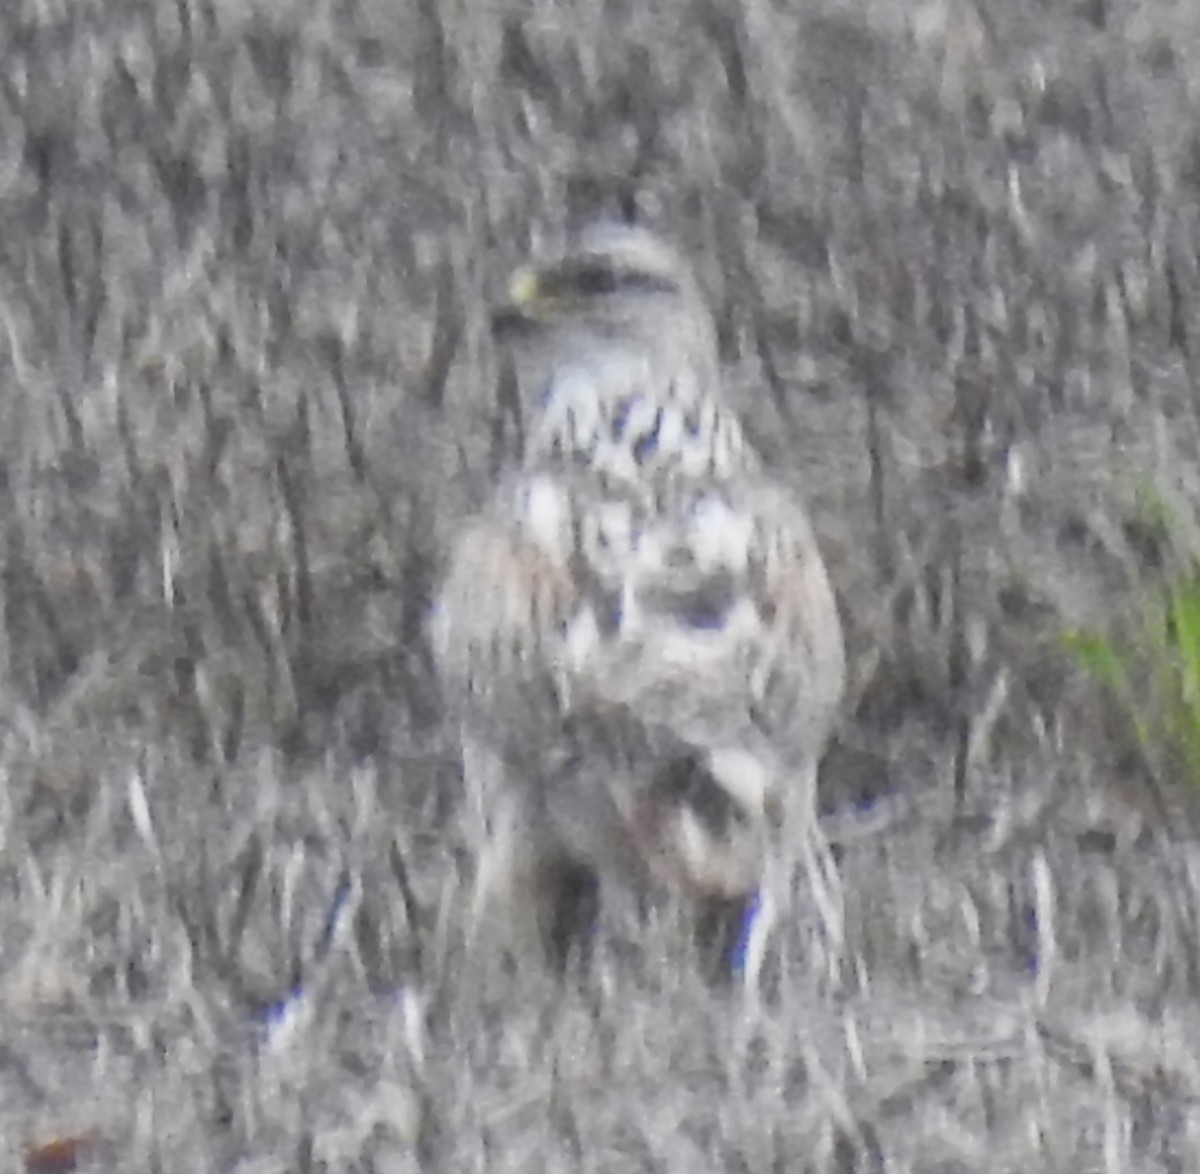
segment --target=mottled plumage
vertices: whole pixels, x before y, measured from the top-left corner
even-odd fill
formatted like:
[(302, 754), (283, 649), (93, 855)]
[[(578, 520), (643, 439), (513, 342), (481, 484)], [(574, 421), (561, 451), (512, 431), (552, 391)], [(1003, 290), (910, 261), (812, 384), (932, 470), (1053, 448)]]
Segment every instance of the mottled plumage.
[(481, 897), (510, 872), (526, 872), (551, 904), (554, 878), (594, 874), (602, 882), (661, 884), (705, 898), (742, 899), (765, 887), (789, 889), (794, 845), (814, 830), (815, 772), (843, 690), (844, 657), (835, 601), (803, 505), (763, 471), (722, 391), (712, 322), (690, 270), (672, 249), (643, 229), (606, 225), (586, 231), (565, 254), (516, 275), (510, 304), (497, 315), (498, 330), (515, 351), (526, 430), (523, 460), (500, 478), (488, 509), (464, 527), (451, 550), (431, 629), (436, 659), (448, 697), (463, 724), (465, 778), (491, 843), (481, 856)]

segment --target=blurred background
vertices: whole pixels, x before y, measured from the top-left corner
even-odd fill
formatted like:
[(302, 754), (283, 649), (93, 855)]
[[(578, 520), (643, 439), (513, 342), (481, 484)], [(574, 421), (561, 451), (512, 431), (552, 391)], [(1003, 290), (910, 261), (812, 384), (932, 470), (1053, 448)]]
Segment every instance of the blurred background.
[[(1196, 1100), (1197, 868), (1189, 791), (1151, 779), (1123, 722), (1064, 648), (1065, 635), (1110, 624), (1138, 584), (1181, 558), (1144, 514), (1147, 491), (1186, 518), (1198, 499), (1200, 12), (1189, 0), (489, 0), (11, 0), (0, 15), (0, 1149), (6, 1168), (219, 1171), (1188, 1170), (1200, 1148)], [(767, 460), (808, 499), (845, 614), (853, 672), (845, 721), (822, 778), (822, 806), (841, 876), (836, 935), (798, 915), (762, 1007), (701, 980), (668, 911), (605, 944), (592, 972), (562, 983), (531, 960), (472, 952), (461, 930), (471, 848), (459, 826), (455, 731), (445, 729), (422, 633), (442, 547), (521, 438), (487, 326), (487, 298), (530, 251), (598, 216), (636, 217), (667, 233), (694, 258), (716, 314), (732, 392)]]

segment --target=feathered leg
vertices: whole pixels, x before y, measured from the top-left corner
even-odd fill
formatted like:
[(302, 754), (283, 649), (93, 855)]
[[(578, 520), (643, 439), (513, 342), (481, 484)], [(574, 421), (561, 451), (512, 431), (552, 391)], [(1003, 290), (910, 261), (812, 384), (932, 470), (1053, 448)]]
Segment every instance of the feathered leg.
[(519, 957), (540, 949), (553, 969), (564, 970), (585, 948), (599, 911), (599, 881), (593, 869), (565, 851), (539, 803), (535, 787), (516, 788), (506, 776), (511, 769), (488, 744), (467, 734), (463, 740), (463, 765), (470, 840), (474, 846), (476, 865), (468, 916), (468, 938), (475, 941), (485, 923), (499, 931)]
[[(784, 805), (758, 893), (747, 904), (739, 936), (732, 947), (730, 963), (748, 993), (761, 994), (762, 971), (771, 943), (788, 911), (794, 907), (798, 886), (816, 911), (823, 949), (823, 962), (830, 982), (837, 983), (843, 951), (843, 907), (840, 878), (827, 840), (816, 819), (815, 806), (817, 764), (815, 760), (804, 766), (791, 791), (796, 802)], [(804, 885), (797, 886), (802, 874)]]

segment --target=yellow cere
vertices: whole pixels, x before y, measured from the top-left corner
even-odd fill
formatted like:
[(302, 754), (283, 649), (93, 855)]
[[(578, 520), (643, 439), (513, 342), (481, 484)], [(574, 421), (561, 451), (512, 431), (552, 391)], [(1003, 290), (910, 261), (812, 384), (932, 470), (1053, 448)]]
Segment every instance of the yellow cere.
[(538, 274), (532, 267), (522, 267), (515, 272), (510, 282), (509, 289), (509, 296), (514, 305), (520, 307), (527, 307), (540, 299), (540, 284)]

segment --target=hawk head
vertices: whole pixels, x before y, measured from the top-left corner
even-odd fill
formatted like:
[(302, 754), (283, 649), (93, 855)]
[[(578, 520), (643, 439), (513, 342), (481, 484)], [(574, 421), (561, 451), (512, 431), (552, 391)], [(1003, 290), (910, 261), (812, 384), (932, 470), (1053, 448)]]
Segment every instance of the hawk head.
[[(649, 430), (654, 444), (683, 429), (687, 443), (701, 449), (713, 439), (706, 435), (699, 444), (689, 437), (703, 427), (694, 409), (721, 399), (715, 327), (692, 270), (676, 249), (643, 226), (601, 222), (584, 230), (566, 249), (519, 268), (510, 281), (506, 300), (493, 311), (494, 334), (512, 348), (522, 411), (542, 421), (545, 445), (638, 460), (637, 438)], [(663, 421), (654, 415), (667, 404), (689, 414)]]
[(564, 251), (520, 267), (510, 278), (507, 301), (497, 307), (493, 323), (499, 334), (534, 332), (577, 321), (634, 328), (648, 316), (685, 316), (693, 312), (699, 297), (696, 281), (687, 262), (670, 244), (642, 226), (603, 222), (587, 227)]

